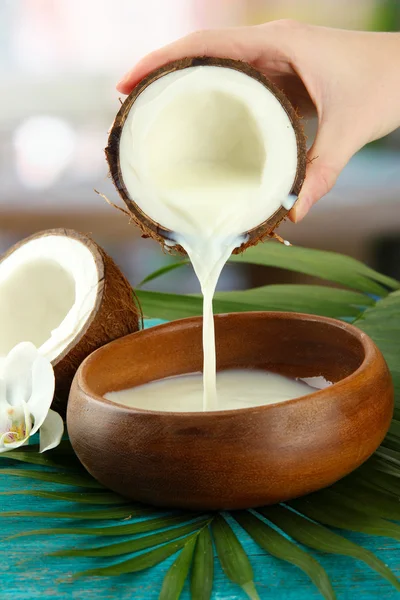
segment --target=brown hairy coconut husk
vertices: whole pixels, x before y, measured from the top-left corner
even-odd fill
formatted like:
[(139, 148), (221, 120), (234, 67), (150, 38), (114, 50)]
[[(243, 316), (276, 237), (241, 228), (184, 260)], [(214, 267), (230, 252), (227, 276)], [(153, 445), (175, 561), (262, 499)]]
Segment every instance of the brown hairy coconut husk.
[[(284, 109), (294, 130), (297, 146), (297, 170), (290, 193), (297, 197), (300, 192), (305, 176), (307, 159), (306, 154), (306, 141), (300, 119), (286, 96), (264, 75), (245, 62), (224, 58), (197, 57), (186, 58), (169, 63), (152, 72), (137, 85), (123, 103), (116, 117), (108, 137), (108, 145), (105, 151), (111, 177), (119, 194), (127, 206), (131, 220), (141, 229), (143, 237), (151, 237), (156, 240), (168, 251), (175, 250), (184, 253), (183, 249), (177, 245), (173, 246), (167, 241), (170, 237), (171, 231), (160, 224), (143, 212), (137, 203), (138, 199), (134, 191), (129, 192), (122, 177), (119, 157), (121, 134), (131, 108), (141, 93), (149, 86), (162, 77), (170, 73), (191, 67), (210, 66), (227, 68), (242, 72), (260, 83), (274, 95)], [(245, 243), (233, 252), (238, 253), (247, 248), (269, 237), (280, 237), (273, 233), (276, 228), (288, 214), (287, 210), (282, 206), (265, 221), (247, 232), (248, 236)]]
[(138, 330), (142, 319), (141, 311), (129, 283), (111, 258), (89, 237), (73, 230), (55, 229), (38, 233), (16, 244), (0, 259), (0, 309), (0, 356), (6, 354), (13, 346), (22, 341), (32, 341), (51, 361), (55, 370), (56, 389), (53, 407), (64, 415), (73, 377), (82, 361), (95, 350), (104, 344)]

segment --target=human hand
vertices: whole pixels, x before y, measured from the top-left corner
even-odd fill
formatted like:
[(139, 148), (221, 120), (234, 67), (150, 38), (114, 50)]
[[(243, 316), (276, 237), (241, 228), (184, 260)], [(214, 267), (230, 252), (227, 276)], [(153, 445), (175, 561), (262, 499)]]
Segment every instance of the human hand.
[(400, 126), (400, 68), (397, 63), (400, 52), (400, 33), (368, 33), (319, 27), (286, 20), (256, 26), (196, 32), (150, 54), (140, 61), (116, 86), (121, 93), (128, 94), (139, 81), (151, 71), (169, 62), (183, 57), (198, 56), (226, 57), (246, 61), (262, 72), (284, 91), (301, 116), (308, 116), (316, 112), (318, 119), (318, 129), (316, 138), (308, 153), (309, 161), (303, 186), (298, 200), (290, 213), (290, 218), (295, 222), (300, 221), (314, 204), (332, 188), (339, 174), (349, 160), (362, 146), (387, 134)]

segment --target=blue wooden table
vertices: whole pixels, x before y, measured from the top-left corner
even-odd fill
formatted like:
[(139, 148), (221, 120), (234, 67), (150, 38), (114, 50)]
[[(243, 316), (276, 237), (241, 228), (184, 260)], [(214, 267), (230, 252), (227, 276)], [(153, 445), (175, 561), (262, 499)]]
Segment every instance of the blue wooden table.
[[(72, 521), (48, 519), (5, 518), (0, 521), (1, 532), (0, 555), (0, 600), (32, 600), (45, 598), (83, 600), (99, 599), (138, 600), (157, 600), (163, 577), (173, 559), (142, 573), (109, 578), (91, 578), (70, 582), (71, 574), (83, 569), (101, 565), (101, 559), (77, 559), (49, 557), (45, 554), (55, 550), (103, 544), (106, 538), (94, 539), (88, 536), (51, 536), (25, 537), (7, 540), (7, 536), (26, 530), (54, 527), (79, 526), (81, 521)], [(316, 600), (321, 597), (303, 572), (266, 554), (247, 537), (240, 533), (240, 538), (252, 562), (257, 588), (262, 599), (297, 600)], [(313, 553), (326, 569), (331, 578), (339, 600), (361, 600), (398, 598), (400, 594), (363, 563), (342, 557)], [(372, 551), (400, 577), (400, 544), (390, 539), (345, 533), (348, 538)], [(71, 510), (70, 503), (19, 495), (2, 495), (0, 499), (1, 512), (13, 510)], [(30, 489), (53, 490), (68, 488), (50, 484), (1, 475), (1, 466), (16, 466), (10, 461), (1, 461), (0, 466), (0, 492), (7, 492)], [(242, 591), (227, 580), (216, 560), (216, 570), (213, 600), (246, 600)], [(181, 599), (189, 600), (187, 583)], [(102, 523), (96, 520), (92, 526), (110, 525), (110, 521)], [(82, 511), (92, 508), (82, 506)]]
[[(71, 573), (100, 565), (100, 559), (75, 559), (46, 557), (46, 553), (61, 549), (95, 545), (104, 542), (105, 538), (94, 539), (89, 537), (61, 536), (57, 539), (51, 536), (27, 537), (6, 541), (5, 537), (21, 531), (49, 527), (65, 527), (70, 521), (36, 519), (8, 518), (1, 521), (0, 570), (0, 600), (33, 600), (46, 598), (84, 600), (101, 599), (136, 600), (157, 600), (163, 577), (172, 559), (146, 572), (110, 578), (91, 578), (68, 583)], [(301, 571), (264, 553), (248, 538), (241, 535), (241, 539), (251, 559), (255, 575), (255, 580), (261, 599), (308, 600), (317, 600), (320, 595)], [(399, 598), (399, 593), (362, 563), (341, 557), (314, 553), (328, 571), (340, 600), (362, 600)], [(387, 539), (352, 534), (349, 538), (364, 545), (391, 567), (396, 575), (400, 577), (400, 544)], [(22, 509), (43, 510), (67, 510), (72, 508), (66, 503), (21, 496), (2, 496), (1, 511)], [(245, 595), (227, 580), (216, 561), (216, 575), (213, 599), (245, 600)], [(38, 482), (21, 481), (15, 477), (0, 477), (0, 491), (39, 488)], [(58, 485), (40, 483), (40, 489), (61, 489)], [(181, 598), (188, 600), (189, 594), (187, 588)], [(92, 526), (103, 526), (97, 520)], [(79, 521), (74, 521), (72, 526), (79, 526)]]

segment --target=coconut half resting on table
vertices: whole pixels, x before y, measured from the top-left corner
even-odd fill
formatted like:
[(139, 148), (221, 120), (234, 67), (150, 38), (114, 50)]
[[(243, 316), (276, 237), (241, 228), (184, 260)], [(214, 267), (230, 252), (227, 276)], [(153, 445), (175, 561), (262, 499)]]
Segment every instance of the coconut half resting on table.
[(238, 252), (270, 236), (289, 211), (300, 191), (305, 176), (306, 162), (306, 144), (300, 121), (286, 96), (262, 74), (246, 63), (229, 59), (200, 57), (183, 59), (166, 65), (151, 73), (136, 86), (121, 107), (110, 132), (106, 155), (112, 179), (130, 214), (145, 236), (151, 236), (169, 249), (173, 247), (183, 250), (172, 234), (177, 223), (171, 221), (168, 208), (185, 195), (195, 211), (201, 203), (206, 215), (208, 202), (209, 220), (214, 218), (216, 204), (224, 200), (224, 211), (237, 215), (243, 237), (242, 244), (233, 251)]
[(7, 355), (10, 350), (21, 341), (31, 341), (52, 363), (55, 371), (56, 389), (53, 407), (64, 413), (72, 380), (79, 365), (91, 352), (108, 342), (138, 330), (140, 318), (140, 311), (134, 299), (131, 287), (111, 258), (96, 244), (84, 235), (70, 230), (56, 229), (39, 233), (24, 240), (9, 250), (0, 260), (0, 357)]

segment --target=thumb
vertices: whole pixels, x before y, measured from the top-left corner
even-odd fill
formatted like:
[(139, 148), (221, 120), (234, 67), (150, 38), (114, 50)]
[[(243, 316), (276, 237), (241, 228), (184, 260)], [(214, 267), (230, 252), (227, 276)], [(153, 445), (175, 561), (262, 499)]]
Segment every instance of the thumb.
[(314, 204), (332, 189), (340, 173), (352, 156), (360, 147), (349, 143), (349, 129), (332, 121), (321, 125), (318, 129), (316, 140), (308, 153), (308, 162), (305, 179), (297, 201), (289, 215), (290, 219), (295, 223), (302, 220)]

